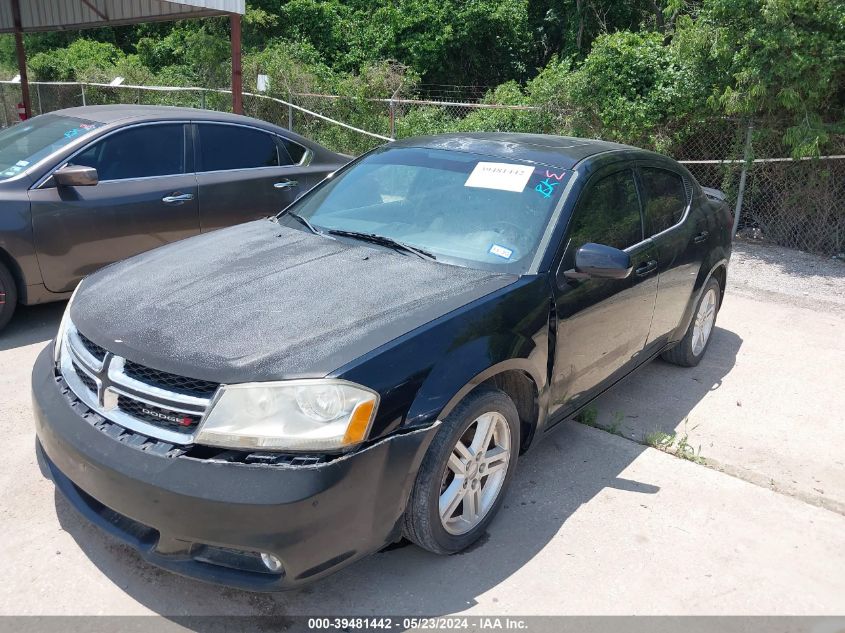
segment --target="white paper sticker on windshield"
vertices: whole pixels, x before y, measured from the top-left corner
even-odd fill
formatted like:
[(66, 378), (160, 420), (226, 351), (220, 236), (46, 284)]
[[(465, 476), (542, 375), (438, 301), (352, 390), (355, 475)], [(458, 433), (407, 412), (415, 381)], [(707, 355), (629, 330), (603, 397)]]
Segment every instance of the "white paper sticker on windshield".
[(18, 162), (17, 160), (16, 166), (21, 167), (25, 167), (29, 165), (29, 162), (25, 160), (19, 160)]
[(512, 250), (498, 244), (493, 244), (490, 248), (488, 252), (503, 258), (508, 259), (512, 256), (513, 252)]
[(465, 187), (473, 187), (522, 192), (527, 184), (534, 170), (533, 166), (515, 164), (491, 162), (479, 162), (469, 176), (465, 183)]

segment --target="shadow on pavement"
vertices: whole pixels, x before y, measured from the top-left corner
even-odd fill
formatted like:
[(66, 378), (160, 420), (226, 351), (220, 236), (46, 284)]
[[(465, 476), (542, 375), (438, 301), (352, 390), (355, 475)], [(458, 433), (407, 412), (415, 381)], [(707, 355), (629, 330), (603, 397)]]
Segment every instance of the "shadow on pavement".
[[(211, 620), (184, 620), (178, 616), (224, 615), (337, 615), (341, 616), (386, 614), (437, 615), (463, 612), (475, 604), (479, 596), (493, 590), (548, 547), (547, 556), (554, 555), (553, 565), (565, 566), (568, 556), (588, 557), (591, 552), (567, 550), (566, 541), (553, 541), (567, 521), (605, 489), (611, 488), (643, 496), (643, 503), (660, 489), (648, 481), (636, 481), (622, 476), (626, 469), (646, 448), (572, 422), (559, 424), (532, 452), (522, 456), (504, 507), (481, 542), (468, 551), (449, 557), (439, 557), (414, 546), (393, 546), (311, 586), (281, 594), (253, 594), (210, 585), (172, 575), (145, 563), (129, 548), (114, 541), (83, 521), (57, 492), (54, 500), (60, 524), (75, 540), (92, 562), (114, 583), (145, 607), (199, 630), (213, 628)], [(614, 388), (613, 392), (651, 392), (651, 410), (660, 414), (654, 420), (667, 428), (677, 424), (711, 389), (716, 389), (732, 366), (742, 339), (722, 328), (716, 332), (706, 362), (691, 370), (654, 363)], [(667, 382), (660, 394), (671, 393), (672, 397), (654, 397), (654, 379)]]
[[(155, 568), (139, 558), (131, 548), (113, 540), (85, 522), (57, 491), (54, 499), (61, 528), (70, 534), (90, 559), (110, 580), (146, 607), (164, 616), (226, 614), (231, 615), (308, 615), (339, 616), (385, 614), (438, 615), (462, 612), (476, 603), (476, 597), (491, 590), (539, 554), (557, 534), (563, 524), (605, 487), (648, 496), (658, 493), (659, 487), (619, 475), (646, 448), (609, 437), (618, 446), (610, 450), (600, 437), (607, 435), (572, 423), (563, 423), (533, 452), (523, 457), (505, 504), (486, 536), (468, 551), (448, 557), (433, 555), (411, 544), (390, 547), (322, 581), (297, 590), (278, 594), (253, 594), (188, 580)], [(209, 630), (211, 623), (200, 619), (194, 623), (197, 630)], [(191, 626), (191, 621), (179, 621), (182, 625)]]
[(593, 405), (597, 409), (599, 427), (614, 428), (630, 439), (641, 442), (648, 433), (659, 432), (670, 434), (676, 431), (683, 434), (685, 421), (695, 406), (710, 393), (719, 389), (724, 378), (735, 365), (737, 355), (743, 342), (742, 338), (733, 332), (717, 326), (714, 330), (705, 356), (697, 367), (689, 368), (679, 367), (660, 360), (655, 361), (641, 368), (596, 400)]
[(67, 302), (60, 301), (52, 303), (30, 306), (18, 306), (10, 322), (0, 333), (0, 352), (50, 340), (55, 336)]

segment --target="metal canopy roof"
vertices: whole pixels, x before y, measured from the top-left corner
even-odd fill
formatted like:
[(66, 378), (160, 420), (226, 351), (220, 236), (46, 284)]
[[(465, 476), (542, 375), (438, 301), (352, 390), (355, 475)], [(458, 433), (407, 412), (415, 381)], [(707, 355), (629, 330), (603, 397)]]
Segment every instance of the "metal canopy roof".
[[(31, 0), (19, 0), (22, 32), (81, 29), (144, 22), (204, 17), (225, 14), (245, 14), (245, 0)], [(0, 0), (0, 33), (15, 32), (12, 5), (12, 0)]]

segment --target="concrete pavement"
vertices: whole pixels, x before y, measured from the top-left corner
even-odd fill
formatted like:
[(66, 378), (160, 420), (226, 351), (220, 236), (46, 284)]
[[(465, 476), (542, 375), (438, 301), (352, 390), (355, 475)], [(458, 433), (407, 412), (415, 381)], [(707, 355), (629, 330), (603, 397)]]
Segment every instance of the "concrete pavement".
[(522, 459), (505, 507), (484, 541), (469, 552), (443, 559), (409, 545), (379, 553), (320, 583), (295, 592), (276, 595), (251, 594), (202, 584), (159, 571), (82, 520), (40, 475), (34, 456), (29, 385), (30, 364), (57, 327), (63, 304), (23, 309), (0, 339), (0, 430), (5, 440), (4, 460), (0, 465), (0, 531), (0, 564), (7, 574), (0, 586), (0, 614), (333, 615), (390, 614), (841, 614), (845, 608), (845, 516), (837, 511), (845, 496), (841, 455), (842, 368), (841, 319), (833, 310), (816, 310), (739, 288), (728, 295), (708, 357), (698, 369), (685, 370), (656, 362), (621, 384), (597, 403), (599, 420), (613, 422), (613, 411), (623, 411), (622, 433), (681, 429), (686, 417), (691, 441), (705, 457), (744, 471), (735, 476), (677, 458), (622, 437), (574, 423), (563, 423), (538, 450)]

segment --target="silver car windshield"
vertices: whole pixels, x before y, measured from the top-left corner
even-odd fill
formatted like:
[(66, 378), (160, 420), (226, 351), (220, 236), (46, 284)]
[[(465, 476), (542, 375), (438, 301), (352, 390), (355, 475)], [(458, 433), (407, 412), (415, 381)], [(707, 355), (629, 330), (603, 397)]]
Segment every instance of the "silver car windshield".
[[(329, 180), (289, 208), (321, 232), (353, 232), (386, 237), (434, 255), (438, 261), (471, 267), (519, 274), (527, 271), (550, 219), (572, 173), (562, 169), (538, 165), (525, 161), (447, 150), (406, 147), (377, 150)], [(302, 227), (289, 219), (285, 224)]]
[(47, 114), (0, 131), (0, 181), (13, 177), (55, 151), (101, 127), (103, 123), (67, 116)]

